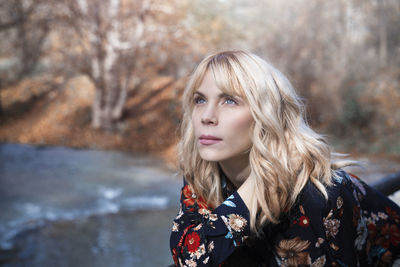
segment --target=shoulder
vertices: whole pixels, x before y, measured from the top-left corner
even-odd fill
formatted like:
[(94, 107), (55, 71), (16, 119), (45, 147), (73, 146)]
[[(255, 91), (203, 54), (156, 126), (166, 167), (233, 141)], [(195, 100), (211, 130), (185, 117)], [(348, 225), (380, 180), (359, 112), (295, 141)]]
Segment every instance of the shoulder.
[(288, 214), (290, 225), (289, 229), (302, 232), (312, 230), (312, 234), (318, 236), (318, 239), (325, 238), (328, 233), (332, 232), (332, 236), (337, 235), (333, 233), (338, 229), (332, 229), (346, 224), (346, 228), (352, 231), (355, 225), (351, 226), (353, 219), (353, 213), (355, 209), (360, 206), (360, 203), (358, 194), (362, 194), (360, 190), (356, 189), (357, 186), (353, 183), (350, 175), (340, 170), (333, 175), (332, 180), (332, 184), (326, 187), (328, 198), (326, 198), (316, 186), (309, 180), (298, 198), (295, 204), (291, 209)]
[(306, 265), (331, 266), (335, 264), (343, 263), (349, 266), (356, 266), (358, 262), (363, 266), (373, 266), (373, 262), (383, 261), (391, 255), (395, 259), (400, 253), (400, 231), (398, 226), (400, 222), (399, 208), (387, 198), (366, 184), (357, 177), (342, 170), (336, 170), (332, 178), (332, 184), (326, 187), (328, 198), (326, 198), (310, 180), (306, 185), (288, 213), (283, 214), (281, 223), (277, 225), (269, 225), (266, 230), (266, 239), (273, 243), (272, 250), (279, 266), (293, 261), (298, 265)]
[(321, 216), (326, 215), (329, 211), (336, 203), (338, 198), (340, 198), (343, 194), (347, 195), (352, 192), (352, 188), (349, 175), (345, 172), (341, 170), (335, 171), (332, 177), (332, 183), (325, 187), (328, 197), (327, 199), (320, 190), (316, 186), (310, 179), (306, 184), (298, 197), (296, 202), (293, 208), (300, 206), (307, 210), (312, 211), (312, 213)]
[(335, 170), (332, 176), (332, 183), (325, 187), (328, 196), (327, 200), (324, 196), (316, 186), (309, 180), (299, 196), (298, 202), (308, 207), (313, 208), (332, 206), (332, 205), (336, 204), (337, 200), (344, 197), (352, 201), (359, 202), (366, 194), (366, 190), (367, 185), (356, 176), (348, 173), (343, 170), (339, 169), (340, 170)]
[[(297, 264), (311, 265), (326, 261), (328, 266), (334, 258), (342, 259), (347, 250), (353, 251), (351, 247), (356, 236), (356, 227), (353, 223), (353, 208), (357, 205), (351, 189), (351, 178), (346, 174), (340, 172), (332, 178), (332, 184), (326, 187), (328, 198), (326, 198), (312, 182), (308, 181), (291, 210), (287, 213), (286, 225), (282, 228), (282, 232), (274, 236), (275, 252), (279, 264), (291, 261), (290, 253), (294, 251), (299, 257), (295, 258)], [(350, 258), (356, 257), (348, 252)], [(285, 224), (283, 220), (280, 225)], [(348, 262), (354, 264), (350, 259)]]

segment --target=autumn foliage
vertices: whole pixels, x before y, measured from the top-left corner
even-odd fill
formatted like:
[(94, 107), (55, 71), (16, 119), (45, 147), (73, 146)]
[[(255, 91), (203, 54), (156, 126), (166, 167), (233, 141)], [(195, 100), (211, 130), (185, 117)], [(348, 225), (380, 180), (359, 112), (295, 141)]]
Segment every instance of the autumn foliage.
[(400, 24), (400, 6), (397, 0), (360, 1), (356, 0), (319, 1), (315, 0), (275, 1), (147, 0), (30, 0), (16, 0), (0, 2), (0, 110), (1, 114), (0, 141), (10, 142), (60, 145), (161, 153), (172, 161), (175, 157), (174, 146), (178, 138), (178, 129), (181, 115), (180, 98), (189, 74), (200, 59), (216, 50), (241, 48), (252, 51), (269, 60), (286, 74), (306, 101), (308, 118), (313, 127), (327, 134), (340, 151), (356, 150), (362, 152), (400, 154), (400, 29), (395, 26)]

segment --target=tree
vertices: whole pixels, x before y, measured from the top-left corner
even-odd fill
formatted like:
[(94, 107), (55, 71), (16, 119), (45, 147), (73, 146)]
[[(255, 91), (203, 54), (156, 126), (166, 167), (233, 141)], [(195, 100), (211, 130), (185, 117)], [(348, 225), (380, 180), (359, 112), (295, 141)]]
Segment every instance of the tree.
[[(133, 78), (139, 76), (134, 74), (142, 56), (149, 52), (145, 49), (160, 49), (154, 54), (160, 54), (158, 59), (166, 63), (170, 57), (161, 48), (163, 43), (171, 43), (172, 36), (170, 28), (174, 28), (176, 36), (179, 31), (174, 23), (182, 14), (176, 15), (180, 12), (174, 12), (174, 8), (179, 8), (175, 0), (164, 1), (146, 0), (58, 0), (60, 24), (59, 36), (63, 45), (60, 49), (60, 53), (63, 54), (63, 64), (72, 66), (74, 71), (88, 76), (95, 86), (96, 90), (92, 108), (92, 119), (91, 124), (93, 128), (113, 129), (121, 118), (129, 87), (131, 86)], [(154, 56), (147, 58), (149, 61), (154, 60)]]
[[(52, 18), (48, 8), (49, 4), (49, 0), (12, 0), (14, 1), (1, 0), (0, 5), (0, 32), (2, 39), (1, 51), (4, 57), (11, 61), (16, 62), (8, 70), (1, 73), (0, 85), (0, 89), (6, 86), (17, 82), (26, 76), (32, 74), (36, 68), (38, 63), (42, 57), (44, 49), (44, 45), (50, 31), (50, 25)], [(0, 100), (0, 114), (2, 111)]]
[(96, 89), (95, 96), (92, 107), (92, 127), (97, 128), (113, 129), (116, 121), (121, 118), (123, 107), (125, 103), (128, 89), (139, 51), (147, 44), (143, 37), (145, 30), (145, 21), (148, 16), (152, 4), (151, 0), (134, 1), (112, 0), (59, 0), (59, 6), (61, 27), (59, 31), (59, 37), (62, 41), (63, 45), (60, 52), (64, 55), (65, 64), (73, 66), (75, 72), (86, 74), (94, 84)]

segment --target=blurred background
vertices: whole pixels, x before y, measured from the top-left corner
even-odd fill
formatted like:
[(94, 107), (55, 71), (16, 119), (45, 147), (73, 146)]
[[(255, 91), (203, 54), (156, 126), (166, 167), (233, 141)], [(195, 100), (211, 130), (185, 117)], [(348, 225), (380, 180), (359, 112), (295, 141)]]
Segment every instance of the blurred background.
[(172, 263), (168, 241), (171, 223), (177, 211), (181, 178), (176, 173), (176, 146), (181, 115), (180, 99), (188, 77), (196, 65), (204, 56), (219, 50), (246, 49), (268, 60), (288, 76), (307, 104), (307, 118), (312, 127), (324, 134), (338, 152), (348, 153), (367, 164), (361, 172), (363, 178), (370, 181), (400, 170), (400, 2), (396, 0), (262, 0), (0, 0), (0, 266), (165, 266)]

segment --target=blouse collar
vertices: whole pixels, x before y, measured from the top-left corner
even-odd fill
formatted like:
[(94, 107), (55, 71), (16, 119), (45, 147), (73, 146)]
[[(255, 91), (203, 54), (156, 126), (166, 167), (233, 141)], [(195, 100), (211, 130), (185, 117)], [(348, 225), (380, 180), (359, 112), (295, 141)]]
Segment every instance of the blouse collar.
[(221, 184), (222, 192), (224, 197), (226, 198), (232, 194), (237, 190), (231, 181), (230, 181), (222, 170), (220, 166), (219, 168), (219, 171)]

